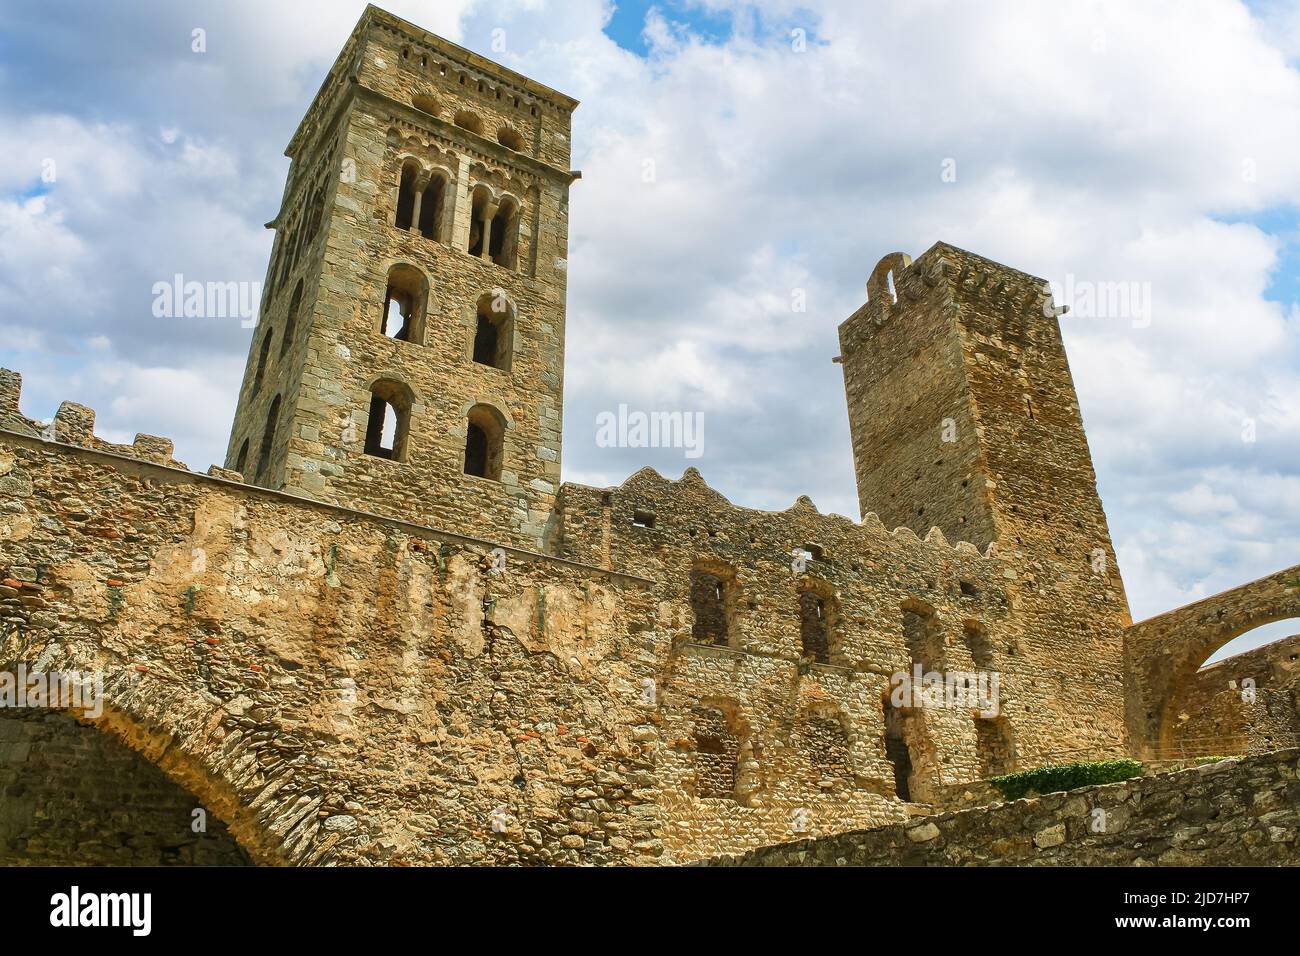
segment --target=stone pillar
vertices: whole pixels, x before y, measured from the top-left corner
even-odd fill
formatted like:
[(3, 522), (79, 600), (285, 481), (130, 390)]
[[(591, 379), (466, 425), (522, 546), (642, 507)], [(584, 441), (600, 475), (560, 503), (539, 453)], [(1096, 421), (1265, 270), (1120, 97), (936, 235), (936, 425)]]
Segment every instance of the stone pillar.
[(454, 189), (454, 201), (452, 229), (450, 240), (451, 246), (459, 251), (467, 250), (471, 227), (472, 205), (472, 186), (469, 175), (470, 160), (462, 155), (459, 159), (458, 172)]
[(492, 222), (498, 207), (494, 204), (485, 204), (484, 211), (482, 233), (483, 239), (480, 257), (486, 260), (490, 260), (490, 253)]
[(414, 192), (412, 216), (410, 231), (416, 233), (420, 232), (419, 225), (424, 191), (427, 186), (429, 181), (428, 177), (416, 178), (413, 182), (413, 188)]

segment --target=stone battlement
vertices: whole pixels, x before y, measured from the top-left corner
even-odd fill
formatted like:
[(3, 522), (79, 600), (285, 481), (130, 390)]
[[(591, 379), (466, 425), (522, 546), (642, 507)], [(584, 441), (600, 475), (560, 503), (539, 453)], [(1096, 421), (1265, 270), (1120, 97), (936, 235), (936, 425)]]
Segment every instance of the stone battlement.
[[(22, 381), (20, 373), (0, 367), (0, 429), (64, 444), (74, 445), (138, 459), (173, 468), (189, 470), (185, 464), (174, 459), (174, 442), (169, 439), (139, 432), (130, 446), (105, 441), (94, 435), (96, 410), (77, 403), (66, 401), (62, 403), (51, 421), (47, 423), (22, 415), (20, 406)], [(208, 473), (228, 480), (241, 481), (239, 473), (213, 465)]]

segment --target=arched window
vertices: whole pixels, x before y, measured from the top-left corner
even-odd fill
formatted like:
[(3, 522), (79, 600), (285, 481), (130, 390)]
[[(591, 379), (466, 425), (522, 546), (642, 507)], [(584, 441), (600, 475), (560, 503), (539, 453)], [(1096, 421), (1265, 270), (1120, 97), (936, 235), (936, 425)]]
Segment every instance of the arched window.
[(500, 481), (504, 456), (504, 440), (505, 422), (500, 412), (488, 405), (478, 404), (468, 412), (464, 469), (465, 474)]
[(734, 627), (733, 620), (736, 602), (734, 571), (728, 567), (710, 565), (693, 567), (689, 577), (690, 599), (693, 615), (692, 639), (695, 643), (719, 646), (731, 646)]
[(511, 369), (514, 308), (502, 290), (495, 290), (480, 297), (477, 304), (476, 325), (472, 357), (475, 362), (506, 371)]
[(903, 626), (903, 636), (913, 664), (921, 664), (923, 671), (935, 670), (940, 672), (946, 668), (946, 658), (943, 635), (939, 628), (934, 609), (918, 601), (909, 599), (902, 608)]
[(383, 310), (381, 315), (380, 330), (383, 335), (394, 339), (422, 344), (424, 339), (425, 306), (428, 296), (428, 285), (423, 273), (410, 265), (398, 264), (389, 269)]
[(799, 598), (802, 655), (816, 663), (829, 664), (839, 652), (839, 606), (833, 588), (826, 582), (806, 578), (801, 584)]
[(273, 334), (273, 326), (268, 324), (259, 352), (251, 394), (256, 395), (261, 387), (271, 346)]
[(246, 437), (241, 446), (235, 461), (234, 470), (243, 473), (245, 466), (246, 466), (250, 443), (249, 439)]
[(435, 174), (430, 179), (422, 195), (420, 206), (418, 226), (421, 236), (438, 242), (441, 238), (441, 226), (444, 216), (444, 200), (446, 189), (446, 181), (442, 176)]
[(396, 228), (406, 230), (411, 229), (414, 211), (416, 190), (416, 183), (419, 172), (419, 165), (412, 159), (403, 164), (401, 171), (395, 222)]
[(316, 188), (312, 196), (309, 207), (307, 236), (309, 240), (314, 240), (318, 233), (323, 217), (325, 196), (328, 188), (328, 182), (322, 182)]
[(489, 255), (495, 263), (504, 267), (514, 269), (516, 259), (516, 243), (518, 227), (518, 205), (509, 197), (503, 197), (492, 221), (489, 248)]
[(425, 94), (417, 94), (412, 97), (412, 104), (418, 109), (431, 115), (438, 115), (438, 102), (435, 97)]
[(300, 307), (303, 290), (303, 282), (301, 278), (296, 285), (290, 301), (285, 328), (282, 338), (279, 353), (281, 359), (288, 352), (295, 334), (295, 329), (298, 311)]
[(260, 446), (255, 480), (259, 483), (265, 479), (271, 456), (280, 409), (281, 396), (277, 394), (272, 401), (268, 413)]
[(371, 386), (371, 398), (364, 447), (364, 452), (369, 455), (396, 461), (406, 461), (412, 394), (407, 386), (397, 380), (381, 379)]

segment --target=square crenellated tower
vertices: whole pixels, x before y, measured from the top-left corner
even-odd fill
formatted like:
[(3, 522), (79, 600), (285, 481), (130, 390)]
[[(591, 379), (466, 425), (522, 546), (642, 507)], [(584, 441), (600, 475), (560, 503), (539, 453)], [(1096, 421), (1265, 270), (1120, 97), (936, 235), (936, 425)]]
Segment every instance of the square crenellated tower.
[(227, 454), (227, 467), (242, 471), (248, 482), (529, 548), (542, 547), (560, 476), (568, 205), (571, 115), (576, 101), (370, 5), (362, 16), (286, 150), (292, 161), (280, 212), (272, 222), (276, 237)]
[(1081, 738), (1101, 747), (1122, 739), (1121, 634), (1131, 621), (1054, 305), (1045, 281), (940, 242), (913, 262), (899, 252), (883, 258), (868, 280), (868, 301), (840, 326), (839, 332), (861, 512), (875, 512), (888, 528), (907, 527), (923, 538), (936, 526), (949, 542), (966, 541), (985, 551), (990, 545), (1006, 564), (1007, 600), (1021, 630), (1022, 666), (1048, 674), (1073, 673), (1074, 680), (1057, 688), (1053, 704)]

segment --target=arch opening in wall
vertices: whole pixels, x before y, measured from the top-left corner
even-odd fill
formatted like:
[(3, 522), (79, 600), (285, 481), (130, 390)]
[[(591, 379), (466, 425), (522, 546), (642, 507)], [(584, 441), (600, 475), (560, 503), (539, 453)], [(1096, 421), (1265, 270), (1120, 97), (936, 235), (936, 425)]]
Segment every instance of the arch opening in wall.
[(505, 196), (501, 201), (491, 223), (491, 232), (489, 244), (489, 256), (496, 264), (509, 269), (514, 269), (516, 264), (517, 236), (520, 218), (518, 204), (511, 197)]
[(256, 471), (256, 480), (259, 484), (266, 479), (271, 457), (280, 411), (281, 397), (278, 393), (273, 399), (269, 408), (259, 449), (259, 453)]
[(207, 826), (197, 833), (189, 825), (202, 801), (113, 733), (100, 729), (97, 721), (79, 722), (73, 714), (47, 707), (0, 709), (0, 741), (4, 741), (4, 772), (0, 779), (0, 804), (5, 808), (0, 833), (0, 866), (247, 866), (252, 861), (211, 807), (203, 807)]
[(502, 126), (497, 133), (497, 139), (500, 144), (513, 151), (520, 152), (524, 150), (525, 142), (524, 138), (521, 133), (509, 126)]
[(483, 131), (483, 123), (480, 117), (472, 111), (468, 110), (458, 110), (454, 115), (453, 123), (457, 126), (477, 134), (482, 135)]
[(502, 290), (494, 290), (479, 297), (476, 310), (476, 321), (472, 357), (474, 362), (509, 372), (512, 364), (514, 324), (514, 307)]
[(251, 441), (246, 437), (240, 447), (240, 448), (235, 460), (234, 470), (243, 473), (247, 463), (247, 458)]
[(893, 769), (893, 782), (896, 795), (905, 802), (931, 802), (935, 794), (935, 787), (939, 780), (938, 760), (935, 746), (930, 736), (923, 708), (896, 706), (890, 691), (882, 697), (882, 710), (884, 718), (884, 756)]
[(718, 707), (700, 706), (692, 709), (694, 753), (694, 794), (699, 799), (736, 799), (741, 740), (732, 728), (726, 714)]
[(383, 335), (401, 341), (423, 344), (425, 331), (424, 324), (428, 294), (428, 284), (423, 272), (408, 264), (398, 264), (391, 267), (388, 274), (380, 330)]
[(736, 635), (737, 580), (734, 568), (717, 563), (709, 562), (693, 566), (689, 576), (690, 602), (693, 616), (692, 641), (698, 644), (717, 646), (733, 646)]
[(993, 646), (986, 629), (979, 623), (975, 621), (966, 621), (963, 625), (963, 640), (967, 647), (975, 667), (983, 671), (994, 670), (995, 662)]
[(437, 117), (439, 110), (439, 104), (437, 100), (434, 96), (427, 94), (415, 94), (412, 98), (412, 104), (416, 109)]
[(250, 395), (257, 395), (262, 385), (271, 348), (274, 331), (274, 327), (268, 323), (259, 351)]
[(910, 600), (903, 604), (902, 611), (903, 636), (913, 665), (920, 665), (923, 671), (944, 671), (946, 664), (946, 652), (943, 638), (934, 609), (920, 601)]
[(855, 779), (850, 753), (850, 739), (842, 714), (837, 708), (824, 705), (814, 705), (806, 710), (796, 723), (794, 743), (810, 767), (813, 783), (823, 790), (842, 790), (853, 787)]
[(828, 664), (836, 662), (841, 654), (840, 619), (839, 602), (834, 589), (828, 582), (813, 578), (802, 578), (798, 586), (801, 650), (802, 656), (813, 663)]
[(1248, 631), (1223, 645), (1173, 694), (1166, 722), (1167, 733), (1155, 757), (1162, 759), (1190, 759), (1195, 757), (1242, 755), (1300, 746), (1300, 617), (1273, 622)]
[(487, 404), (477, 404), (470, 409), (467, 416), (464, 467), (465, 474), (500, 482), (504, 456), (505, 419), (498, 410)]
[(281, 341), (279, 354), (282, 359), (290, 349), (295, 333), (297, 319), (303, 292), (303, 279), (299, 279), (292, 294), (287, 314), (284, 332)]
[(364, 445), (365, 455), (401, 462), (407, 459), (410, 420), (413, 398), (410, 388), (403, 383), (394, 379), (380, 379), (370, 386), (370, 401)]
[(975, 716), (974, 723), (977, 755), (980, 767), (980, 777), (984, 779), (1011, 773), (1015, 770), (1016, 762), (1015, 746), (1010, 725), (1004, 716), (989, 717)]
[(409, 230), (413, 223), (417, 181), (421, 171), (419, 163), (413, 159), (409, 159), (402, 164), (400, 175), (398, 197), (396, 206), (395, 227), (402, 230)]
[(420, 233), (424, 238), (436, 241), (442, 241), (442, 225), (445, 218), (445, 197), (447, 193), (447, 178), (443, 175), (435, 172), (430, 178), (422, 194), (420, 205), (418, 228)]

